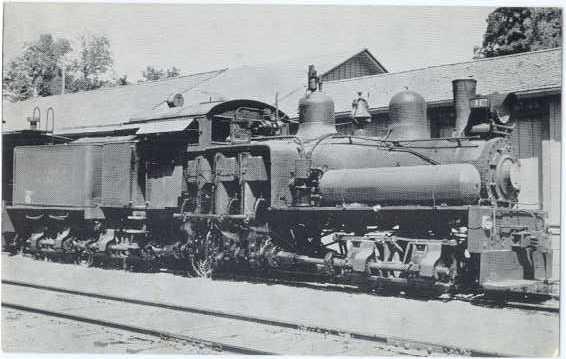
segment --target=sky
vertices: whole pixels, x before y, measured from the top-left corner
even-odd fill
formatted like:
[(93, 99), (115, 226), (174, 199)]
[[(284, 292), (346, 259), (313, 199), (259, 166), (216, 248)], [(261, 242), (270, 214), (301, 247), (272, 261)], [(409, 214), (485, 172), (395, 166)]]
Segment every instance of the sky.
[(37, 40), (43, 32), (75, 41), (83, 33), (104, 34), (109, 38), (114, 60), (114, 71), (117, 76), (127, 75), (129, 80), (138, 80), (145, 66), (178, 67), (184, 75), (223, 68), (274, 62), (313, 55), (352, 50), (352, 54), (366, 47), (391, 72), (471, 60), (474, 46), (481, 45), (487, 16), (495, 8), (481, 7), (411, 7), (324, 5), (264, 5), (218, 4), (206, 5), (184, 4), (48, 3), (4, 3), (4, 22), (3, 55), (4, 63), (20, 54), (24, 43)]

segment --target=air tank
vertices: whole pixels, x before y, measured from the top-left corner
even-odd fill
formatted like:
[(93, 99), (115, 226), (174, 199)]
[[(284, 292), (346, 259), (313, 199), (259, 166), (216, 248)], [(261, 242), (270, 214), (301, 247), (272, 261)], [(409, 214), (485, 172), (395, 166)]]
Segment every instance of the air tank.
[(447, 164), (443, 165), (431, 165), (396, 167), (345, 169), (328, 170), (323, 175), (319, 183), (322, 205), (330, 205), (354, 203), (360, 203), (368, 205), (437, 205), (446, 204), (453, 205), (476, 204), (480, 198), (481, 182), (480, 175), (477, 169), (471, 164)]
[(405, 90), (398, 93), (391, 98), (389, 105), (389, 128), (391, 132), (389, 139), (399, 140), (420, 139), (428, 139), (431, 137), (430, 126), (427, 116), (427, 108), (425, 100), (420, 94), (409, 90)]

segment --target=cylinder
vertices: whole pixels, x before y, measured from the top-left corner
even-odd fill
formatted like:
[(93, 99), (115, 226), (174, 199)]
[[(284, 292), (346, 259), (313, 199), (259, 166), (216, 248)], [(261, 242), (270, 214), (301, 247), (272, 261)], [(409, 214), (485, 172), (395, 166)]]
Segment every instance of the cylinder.
[(321, 198), (323, 205), (358, 203), (369, 205), (407, 205), (411, 204), (426, 205), (436, 205), (449, 204), (454, 205), (473, 204), (477, 203), (480, 197), (480, 175), (477, 169), (471, 164), (446, 164), (441, 165), (348, 169), (330, 170), (324, 173), (320, 181)]
[(421, 139), (429, 139), (431, 136), (430, 129), (430, 125), (427, 118), (427, 108), (425, 100), (420, 94), (408, 90), (404, 90), (391, 98), (389, 105), (389, 117), (390, 121), (389, 128), (391, 131), (390, 139), (398, 140)]
[(470, 106), (470, 100), (476, 96), (476, 88), (477, 80), (469, 78), (467, 79), (457, 79), (452, 81), (454, 105), (456, 115), (454, 136), (457, 137), (461, 136), (465, 128), (466, 128), (471, 111)]

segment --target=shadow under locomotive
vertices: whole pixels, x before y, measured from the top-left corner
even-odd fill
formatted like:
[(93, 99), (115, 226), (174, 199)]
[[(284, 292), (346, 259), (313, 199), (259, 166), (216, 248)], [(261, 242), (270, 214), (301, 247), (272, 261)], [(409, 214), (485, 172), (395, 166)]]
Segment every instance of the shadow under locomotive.
[(543, 211), (519, 209), (517, 205), (520, 166), (508, 137), (513, 128), (510, 110), (514, 95), (476, 96), (474, 79), (453, 80), (457, 130), (452, 138), (431, 139), (424, 98), (408, 89), (392, 97), (390, 104), (390, 133), (384, 138), (369, 137), (365, 128), (370, 116), (364, 98), (354, 100), (352, 119), (355, 129), (351, 135), (336, 134), (333, 99), (324, 94), (313, 66), (309, 68), (307, 92), (300, 102), (298, 123), (271, 105), (253, 100), (235, 100), (184, 105), (182, 95), (175, 95), (154, 111), (137, 116), (126, 124), (74, 133), (66, 143), (14, 147), (13, 203), (6, 208), (14, 230), (6, 247), (20, 248), (38, 258), (49, 258), (95, 265), (118, 264), (126, 269), (149, 270), (165, 267), (186, 270), (203, 277), (218, 273), (289, 273), (311, 275), (365, 287), (395, 286), (460, 291), (477, 290), (549, 294), (552, 258)]

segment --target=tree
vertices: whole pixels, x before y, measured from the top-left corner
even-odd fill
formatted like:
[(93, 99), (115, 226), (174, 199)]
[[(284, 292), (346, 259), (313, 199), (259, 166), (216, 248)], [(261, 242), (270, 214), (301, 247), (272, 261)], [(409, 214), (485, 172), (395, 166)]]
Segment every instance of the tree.
[(556, 47), (561, 46), (561, 39), (562, 35), (561, 30), (561, 9), (557, 8), (535, 8), (504, 7), (498, 8), (489, 15), (487, 19), (487, 27), (485, 32), (482, 46), (474, 49), (474, 58), (492, 57)]
[(127, 75), (123, 75), (123, 76), (117, 78), (116, 81), (116, 85), (119, 86), (129, 85), (130, 83), (127, 78)]
[(9, 62), (8, 67), (3, 76), (3, 89), (13, 101), (22, 100), (34, 96), (47, 96), (52, 94), (52, 82), (59, 75), (61, 59), (67, 54), (71, 52), (72, 48), (69, 41), (65, 39), (59, 39), (55, 40), (51, 34), (42, 34), (37, 42), (29, 43), (25, 43), (22, 55)]
[(180, 69), (179, 69), (174, 66), (171, 68), (166, 70), (166, 77), (169, 78), (176, 77), (180, 75)]
[[(3, 90), (13, 102), (36, 96), (47, 96), (61, 93), (63, 83), (66, 91), (71, 92), (90, 90), (109, 85), (113, 81), (105, 80), (103, 77), (112, 66), (113, 61), (110, 49), (110, 42), (105, 36), (85, 35), (81, 36), (78, 53), (74, 53), (70, 42), (66, 39), (54, 39), (51, 34), (42, 34), (38, 41), (25, 44), (21, 55), (9, 62), (3, 74)], [(61, 76), (66, 77), (63, 82)], [(127, 78), (122, 81), (127, 83)]]
[(115, 87), (129, 85), (132, 83), (128, 80), (126, 73), (122, 76), (118, 76), (114, 73), (111, 80), (106, 83), (105, 82), (105, 87)]
[(171, 78), (176, 77), (180, 75), (180, 70), (174, 66), (170, 68), (164, 69), (166, 70), (161, 69), (151, 66), (146, 66), (146, 69), (142, 73), (143, 78), (140, 82), (150, 81), (154, 81), (167, 78)]
[(113, 65), (113, 60), (110, 48), (110, 41), (103, 35), (100, 36), (88, 34), (90, 35), (82, 35), (80, 41), (80, 48), (78, 58), (74, 60), (73, 68), (76, 76), (70, 87), (71, 91), (80, 91), (96, 89), (106, 85), (109, 82), (101, 79), (101, 75), (105, 74)]

